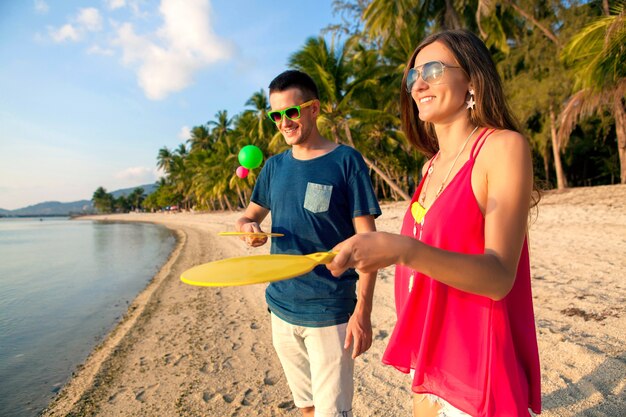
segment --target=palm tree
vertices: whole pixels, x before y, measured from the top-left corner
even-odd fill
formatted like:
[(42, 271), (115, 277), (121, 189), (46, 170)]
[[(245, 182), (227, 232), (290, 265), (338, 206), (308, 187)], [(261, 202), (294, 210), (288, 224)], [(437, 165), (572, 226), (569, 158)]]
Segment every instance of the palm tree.
[(261, 89), (253, 94), (246, 102), (246, 106), (252, 106), (253, 108), (252, 112), (255, 114), (257, 122), (257, 130), (256, 134), (259, 139), (263, 140), (272, 135), (270, 134), (272, 126), (268, 123), (267, 112), (269, 108), (269, 100), (263, 89)]
[(101, 186), (93, 193), (92, 199), (94, 206), (99, 212), (104, 213), (108, 213), (113, 210), (113, 206), (114, 200), (112, 194), (108, 193), (105, 188)]
[(476, 16), (477, 25), (486, 44), (497, 47), (504, 55), (498, 52), (494, 55), (516, 114), (522, 117), (533, 147), (543, 158), (546, 180), (549, 180), (550, 173), (549, 164), (551, 148), (558, 190), (567, 187), (567, 181), (561, 160), (561, 154), (566, 146), (558, 138), (558, 120), (564, 101), (571, 92), (571, 78), (563, 64), (558, 59), (562, 44), (571, 36), (571, 28), (579, 25), (581, 19), (587, 20), (590, 11), (588, 6), (575, 7), (561, 2), (512, 1), (501, 1), (479, 0)]
[(189, 152), (189, 151), (185, 145), (181, 143), (175, 151), (176, 152), (174, 153), (183, 158), (187, 156)]
[(187, 142), (189, 143), (192, 152), (198, 149), (203, 149), (207, 150), (210, 149), (213, 141), (213, 139), (207, 127), (202, 125), (200, 126), (196, 126), (191, 129), (191, 133), (190, 137)]
[(223, 138), (227, 138), (227, 133), (231, 130), (231, 126), (233, 122), (233, 119), (228, 117), (228, 113), (227, 110), (220, 110), (215, 114), (216, 120), (207, 122), (207, 125), (214, 126), (211, 131), (212, 135), (214, 135), (216, 142), (220, 142)]
[(559, 49), (561, 42), (558, 35), (550, 28), (559, 27), (555, 11), (566, 6), (560, 2), (539, 2), (532, 0), (526, 2), (506, 0), (501, 1), (483, 0), (477, 0), (475, 18), (478, 31), (488, 46), (494, 46), (503, 52), (508, 53), (509, 49), (509, 42), (515, 30), (519, 29), (520, 24), (529, 26), (537, 29)]
[(558, 133), (560, 142), (566, 144), (573, 128), (581, 118), (605, 108), (611, 108), (615, 121), (620, 169), (620, 182), (626, 185), (626, 113), (624, 102), (626, 95), (626, 40), (626, 3), (622, 1), (613, 7), (610, 14), (599, 18), (583, 28), (569, 43), (562, 52), (563, 59), (574, 67), (579, 90), (571, 97), (561, 115), (561, 125)]
[[(320, 123), (328, 127), (332, 138), (338, 143), (342, 143), (340, 136), (341, 129), (345, 132), (346, 141), (349, 146), (355, 147), (349, 124), (350, 115), (354, 105), (351, 98), (363, 85), (372, 80), (371, 74), (358, 73), (352, 72), (348, 49), (359, 41), (355, 38), (348, 40), (344, 46), (327, 45), (326, 41), (323, 37), (313, 38), (307, 40), (304, 47), (290, 57), (289, 62), (291, 67), (304, 71), (314, 79), (319, 89), (322, 114), (320, 118)], [(365, 163), (402, 198), (410, 201), (409, 195), (372, 161), (362, 152)]]
[(136, 210), (140, 209), (142, 203), (145, 198), (146, 198), (144, 189), (141, 187), (136, 187), (130, 194), (127, 198), (131, 206)]
[[(464, 10), (461, 4), (457, 4), (452, 0), (427, 1), (395, 0), (372, 0), (363, 13), (367, 34), (372, 37), (380, 37), (384, 43), (388, 43), (402, 34), (407, 32), (417, 34), (413, 48), (428, 30), (435, 31), (441, 29), (458, 29), (467, 26), (463, 15), (456, 10)], [(407, 52), (406, 57), (410, 56), (412, 50)]]
[(549, 181), (551, 172), (550, 165), (553, 160), (557, 189), (563, 189), (568, 185), (561, 161), (563, 147), (559, 145), (556, 134), (558, 114), (563, 103), (570, 93), (571, 85), (566, 69), (558, 59), (558, 50), (555, 44), (538, 31), (521, 31), (518, 38), (504, 59), (498, 63), (498, 68), (502, 76), (511, 106), (524, 125), (532, 146), (542, 158), (546, 181)]
[(172, 162), (173, 154), (167, 147), (164, 147), (159, 150), (157, 158), (157, 167), (163, 171), (167, 176), (171, 170), (171, 166)]
[(172, 185), (175, 193), (180, 198), (179, 202), (186, 208), (190, 208), (193, 203), (190, 191), (190, 186), (192, 173), (188, 167), (187, 161), (189, 153), (185, 145), (181, 143), (176, 150), (172, 154), (169, 166), (169, 170), (167, 178), (168, 183)]

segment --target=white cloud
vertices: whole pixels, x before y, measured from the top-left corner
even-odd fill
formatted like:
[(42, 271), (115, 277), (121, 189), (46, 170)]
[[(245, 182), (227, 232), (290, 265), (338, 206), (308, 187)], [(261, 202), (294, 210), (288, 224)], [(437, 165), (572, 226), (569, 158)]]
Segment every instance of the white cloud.
[(91, 55), (95, 55), (110, 56), (114, 55), (115, 51), (112, 49), (108, 48), (104, 48), (98, 45), (95, 44), (93, 45), (87, 49), (87, 53)]
[(154, 172), (157, 179), (155, 182), (159, 181), (162, 177), (163, 178), (167, 177), (167, 173), (162, 169), (160, 168), (156, 168)]
[(184, 141), (188, 140), (191, 136), (191, 129), (187, 126), (183, 126), (180, 131), (178, 135), (178, 138)]
[[(163, 99), (170, 94), (184, 89), (193, 83), (194, 75), (207, 66), (231, 58), (233, 46), (226, 40), (220, 38), (214, 33), (211, 21), (212, 12), (209, 0), (161, 0), (159, 10), (163, 24), (153, 33), (138, 34), (132, 22), (117, 23), (109, 19), (109, 24), (115, 31), (111, 45), (102, 45), (102, 41), (89, 47), (87, 54), (114, 55), (112, 48), (121, 48), (122, 62), (136, 72), (138, 83), (148, 98), (155, 100)], [(103, 17), (98, 9), (91, 7), (80, 9), (74, 18), (59, 28), (49, 28), (50, 37), (56, 42), (72, 41), (77, 42), (83, 40), (88, 33), (103, 30)], [(138, 2), (131, 0), (106, 0), (106, 7), (113, 9), (128, 6), (137, 20), (142, 21), (137, 15), (139, 8)]]
[(74, 41), (78, 41), (80, 37), (78, 32), (76, 28), (72, 25), (68, 23), (57, 29), (50, 27), (49, 30), (50, 35), (55, 42), (63, 42), (67, 40)]
[(126, 181), (130, 183), (136, 183), (140, 184), (145, 183), (154, 182), (156, 178), (154, 169), (145, 167), (131, 167), (126, 169), (115, 174), (115, 178), (117, 179)]
[(180, 91), (192, 83), (194, 73), (204, 67), (220, 60), (228, 59), (231, 55), (226, 41), (218, 38), (213, 32), (210, 21), (211, 10), (208, 0), (190, 0), (183, 2), (175, 0), (162, 0), (159, 10), (165, 21), (154, 37), (137, 35), (132, 24), (124, 23), (118, 29), (115, 43), (121, 46), (123, 53), (123, 62), (136, 68), (139, 83), (147, 97), (157, 100), (162, 99), (172, 92)]
[(49, 7), (47, 3), (43, 0), (35, 0), (34, 4), (35, 10), (38, 14), (45, 14), (49, 11)]
[(102, 18), (99, 11), (94, 8), (85, 8), (80, 10), (76, 19), (76, 20), (83, 29), (89, 31), (98, 31), (102, 30)]
[(102, 30), (102, 18), (99, 11), (94, 8), (87, 8), (83, 9), (80, 9), (75, 19), (72, 19), (72, 23), (67, 23), (57, 29), (58, 28), (49, 27), (49, 34), (54, 41), (58, 43), (66, 41), (72, 41), (77, 42), (82, 39), (85, 32), (93, 32)]
[(140, 18), (145, 18), (149, 17), (150, 13), (142, 10), (142, 6), (146, 5), (146, 0), (105, 0), (105, 4), (107, 9), (112, 10), (116, 10), (126, 8), (128, 8), (135, 17)]
[(113, 10), (125, 7), (126, 5), (126, 1), (124, 0), (107, 0), (106, 5), (107, 3), (107, 7), (111, 10)]

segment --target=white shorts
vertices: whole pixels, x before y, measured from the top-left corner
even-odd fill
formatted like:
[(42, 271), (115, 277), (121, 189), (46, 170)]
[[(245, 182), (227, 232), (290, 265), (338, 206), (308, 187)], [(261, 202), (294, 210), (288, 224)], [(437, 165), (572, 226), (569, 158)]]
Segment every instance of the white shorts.
[[(433, 394), (422, 394), (424, 398), (431, 402), (431, 404), (436, 404), (440, 406), (438, 413), (438, 417), (470, 417), (472, 416), (454, 407), (445, 400), (444, 399)], [(528, 416), (536, 416), (530, 410)]]
[(440, 406), (438, 413), (437, 412), (438, 417), (471, 417), (470, 415), (454, 407), (445, 400), (444, 399), (433, 394), (422, 394), (422, 400), (427, 400), (432, 404), (436, 404)]
[[(421, 394), (422, 398), (420, 401), (428, 400), (431, 404), (437, 404), (440, 408), (438, 412), (438, 417), (471, 417), (470, 415), (454, 407), (442, 398), (436, 395), (427, 393), (428, 394)], [(410, 372), (411, 379), (415, 378), (414, 377), (415, 372), (412, 368)]]
[(352, 417), (352, 403), (354, 391), (353, 375), (354, 371), (354, 361), (351, 357), (351, 350), (343, 348), (345, 340), (347, 323), (334, 326), (322, 327), (306, 327), (289, 324), (271, 313), (273, 344), (281, 363), (296, 406), (300, 408), (315, 407), (315, 417)]

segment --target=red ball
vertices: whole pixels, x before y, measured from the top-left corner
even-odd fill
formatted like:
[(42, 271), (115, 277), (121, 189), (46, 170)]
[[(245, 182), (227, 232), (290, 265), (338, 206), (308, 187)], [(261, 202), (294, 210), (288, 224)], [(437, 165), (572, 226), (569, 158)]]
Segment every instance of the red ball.
[(243, 178), (242, 179), (247, 177), (249, 173), (249, 169), (246, 168), (242, 166), (239, 166), (236, 170), (236, 174), (239, 178)]

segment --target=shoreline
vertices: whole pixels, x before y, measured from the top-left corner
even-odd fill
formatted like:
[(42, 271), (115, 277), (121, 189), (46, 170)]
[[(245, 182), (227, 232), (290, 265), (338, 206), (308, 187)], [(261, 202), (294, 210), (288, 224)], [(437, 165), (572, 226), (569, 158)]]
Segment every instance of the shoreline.
[[(195, 265), (227, 257), (267, 253), (269, 245), (256, 249), (247, 248), (238, 238), (216, 237), (218, 231), (231, 230), (241, 211), (191, 214), (126, 214), (86, 216), (76, 220), (151, 222), (163, 225), (174, 231), (177, 237), (176, 247), (161, 269), (129, 307), (127, 314), (89, 356), (42, 414), (46, 416), (83, 415), (141, 415), (278, 416), (297, 415), (279, 363), (273, 350), (262, 285), (222, 288), (197, 288), (181, 283), (178, 278), (183, 270)], [(626, 369), (626, 306), (626, 185), (616, 185), (573, 189), (545, 193), (530, 228), (532, 280), (542, 372), (543, 416), (614, 416), (625, 409)], [(409, 377), (379, 362), (395, 321), (395, 307), (393, 303), (393, 268), (389, 267), (379, 272), (372, 316), (374, 345), (356, 362), (354, 414), (361, 416), (382, 416), (411, 415)], [(398, 232), (407, 202), (382, 204), (383, 214), (377, 221), (378, 231)]]
[[(170, 272), (172, 265), (176, 260), (185, 244), (186, 235), (177, 229), (170, 229), (175, 237), (176, 243), (171, 253), (159, 270), (146, 286), (134, 299), (121, 319), (106, 336), (103, 341), (96, 345), (85, 361), (77, 366), (70, 379), (48, 406), (42, 411), (41, 415), (67, 415), (83, 394), (93, 386), (96, 376), (100, 371), (107, 358), (111, 356), (121, 341), (135, 325), (156, 291)], [(109, 221), (99, 219), (87, 218), (83, 216), (79, 220), (88, 220)]]

